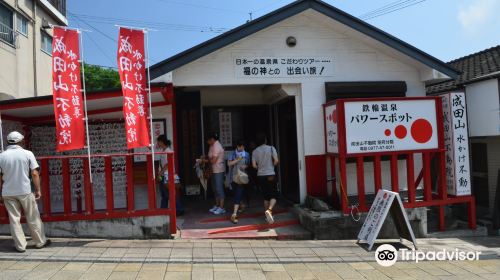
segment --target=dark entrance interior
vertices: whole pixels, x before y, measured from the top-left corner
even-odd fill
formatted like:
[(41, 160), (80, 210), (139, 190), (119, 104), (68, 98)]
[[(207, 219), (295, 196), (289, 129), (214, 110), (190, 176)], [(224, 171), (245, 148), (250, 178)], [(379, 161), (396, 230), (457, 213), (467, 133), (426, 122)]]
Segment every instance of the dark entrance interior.
[(294, 97), (290, 97), (274, 105), (273, 116), (275, 126), (274, 135), (279, 150), (280, 164), (280, 186), (283, 197), (293, 202), (298, 203), (300, 200), (299, 167), (298, 148), (297, 137), (296, 114), (295, 100)]

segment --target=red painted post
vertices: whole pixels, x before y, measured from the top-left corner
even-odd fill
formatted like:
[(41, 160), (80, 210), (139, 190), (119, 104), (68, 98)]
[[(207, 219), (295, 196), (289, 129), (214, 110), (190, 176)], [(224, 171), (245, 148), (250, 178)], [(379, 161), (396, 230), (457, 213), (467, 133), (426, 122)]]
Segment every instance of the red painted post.
[(362, 156), (358, 157), (357, 158), (356, 164), (357, 182), (358, 198), (359, 208), (361, 211), (365, 211), (367, 209), (366, 205), (365, 192), (364, 169), (364, 160)]
[(175, 177), (174, 164), (169, 164), (174, 162), (174, 155), (173, 153), (169, 153), (168, 155), (167, 153), (168, 169), (168, 179), (169, 199), (170, 221), (170, 233), (172, 234), (176, 234), (177, 230), (176, 223), (176, 198), (175, 181)]
[(106, 181), (106, 205), (107, 213), (113, 212), (114, 208), (114, 201), (113, 180), (112, 158), (110, 156), (106, 156), (105, 158), (104, 156), (105, 167), (104, 169)]
[(63, 199), (64, 211), (65, 215), (71, 215), (72, 213), (72, 202), (71, 187), (70, 183), (71, 183), (69, 158), (64, 158), (60, 161), (62, 161), (62, 172), (63, 194)]
[(432, 190), (431, 173), (430, 154), (426, 152), (424, 153), (423, 154), (423, 171), (424, 191), (424, 201), (428, 201), (432, 200)]
[(51, 212), (50, 186), (49, 165), (49, 160), (47, 159), (42, 159), (41, 162), (41, 187), (43, 206), (43, 216), (45, 217), (50, 216)]
[(469, 228), (472, 229), (476, 229), (476, 210), (475, 197), (471, 196), (470, 202), (468, 204), (468, 220)]
[(330, 160), (330, 165), (331, 177), (336, 179), (331, 181), (332, 185), (332, 206), (333, 204), (334, 206), (338, 199), (337, 186), (336, 182), (337, 180), (336, 176), (335, 163), (335, 156), (331, 155), (329, 156)]
[(447, 192), (446, 171), (446, 165), (445, 152), (441, 151), (438, 156), (439, 164), (439, 177), (438, 186), (439, 198), (445, 200), (446, 200), (447, 196)]
[(0, 208), (0, 223), (7, 223), (8, 221), (8, 217), (7, 212), (5, 206), (1, 205)]
[(416, 201), (415, 194), (415, 188), (414, 167), (414, 156), (412, 153), (408, 154), (406, 159), (407, 179), (407, 186), (408, 202), (412, 203)]
[(347, 189), (347, 185), (346, 166), (346, 162), (345, 157), (341, 155), (339, 158), (339, 164), (340, 178), (339, 182), (340, 186), (341, 204), (341, 208), (345, 215), (349, 213), (348, 206), (347, 195), (348, 197)]
[(438, 207), (439, 217), (439, 231), (445, 231), (445, 220), (444, 205), (443, 207), (442, 205)]
[(129, 212), (133, 212), (135, 209), (134, 187), (134, 182), (133, 161), (133, 155), (127, 155), (126, 158), (126, 167), (127, 187), (127, 208)]
[(148, 206), (150, 210), (156, 209), (156, 194), (155, 181), (152, 175), (153, 171), (152, 162), (152, 155), (147, 155), (147, 168), (148, 188)]
[(94, 212), (93, 188), (93, 187), (90, 181), (90, 179), (89, 160), (88, 158), (84, 158), (82, 159), (83, 169), (84, 183), (85, 205), (85, 213), (88, 214), (93, 214)]
[(393, 192), (399, 192), (398, 165), (398, 161), (397, 154), (392, 154), (391, 157), (390, 161), (391, 177), (391, 188)]
[(379, 155), (376, 155), (374, 158), (374, 175), (375, 193), (377, 193), (382, 187), (381, 168), (381, 159)]

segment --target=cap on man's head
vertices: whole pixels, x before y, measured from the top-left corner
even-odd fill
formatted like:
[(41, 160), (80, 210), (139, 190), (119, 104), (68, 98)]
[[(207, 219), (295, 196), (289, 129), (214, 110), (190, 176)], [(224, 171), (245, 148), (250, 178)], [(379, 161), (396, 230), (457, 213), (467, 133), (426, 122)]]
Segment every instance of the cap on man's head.
[(7, 142), (10, 144), (15, 144), (21, 142), (24, 138), (24, 136), (20, 133), (16, 131), (11, 131), (7, 136)]

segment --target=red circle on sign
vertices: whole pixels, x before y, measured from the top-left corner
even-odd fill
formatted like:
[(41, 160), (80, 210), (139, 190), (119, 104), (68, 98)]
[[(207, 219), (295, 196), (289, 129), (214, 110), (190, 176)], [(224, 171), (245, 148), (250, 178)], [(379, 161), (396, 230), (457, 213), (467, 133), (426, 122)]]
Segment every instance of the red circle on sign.
[(401, 125), (399, 125), (395, 128), (394, 133), (397, 138), (401, 139), (405, 138), (407, 134), (407, 130), (405, 126)]
[(387, 193), (384, 193), (383, 198), (386, 199), (388, 195)]
[(337, 123), (337, 112), (335, 109), (332, 113), (332, 119), (333, 123)]
[(387, 129), (386, 129), (384, 133), (385, 133), (386, 136), (390, 136), (391, 134), (391, 130)]
[(428, 142), (431, 138), (433, 134), (433, 130), (432, 126), (428, 120), (424, 119), (416, 119), (418, 120), (414, 121), (411, 127), (411, 133), (412, 137), (417, 143), (421, 143), (422, 144)]

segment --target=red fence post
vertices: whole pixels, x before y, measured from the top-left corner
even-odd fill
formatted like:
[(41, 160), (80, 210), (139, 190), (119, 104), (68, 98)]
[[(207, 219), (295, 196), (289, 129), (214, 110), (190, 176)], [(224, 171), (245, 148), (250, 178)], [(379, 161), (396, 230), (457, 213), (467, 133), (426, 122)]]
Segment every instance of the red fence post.
[(359, 209), (361, 211), (366, 211), (367, 207), (366, 208), (365, 190), (364, 169), (364, 160), (362, 156), (358, 157), (357, 158), (356, 164), (357, 182), (358, 197)]
[(375, 190), (375, 194), (382, 188), (381, 169), (381, 159), (379, 155), (376, 155), (374, 158), (374, 178)]
[(50, 193), (50, 186), (49, 165), (49, 160), (47, 159), (42, 159), (41, 162), (41, 187), (43, 206), (43, 216), (45, 217), (50, 216), (51, 212), (51, 205), (50, 200), (51, 202)]
[(431, 176), (430, 155), (428, 152), (424, 152), (426, 153), (423, 153), (423, 171), (424, 191), (424, 201), (428, 201), (432, 200), (432, 185)]
[(114, 209), (114, 202), (113, 181), (113, 175), (112, 162), (112, 158), (109, 156), (105, 156), (107, 157), (104, 157), (105, 166), (104, 173), (105, 171), (106, 185), (106, 208), (108, 213), (113, 211)]
[(414, 167), (414, 155), (410, 153), (411, 154), (408, 154), (406, 159), (407, 179), (407, 193), (408, 199), (407, 201), (411, 203), (415, 202), (415, 188)]
[(93, 187), (90, 181), (90, 176), (91, 176), (89, 168), (89, 159), (87, 158), (83, 158), (82, 162), (83, 166), (84, 185), (85, 207), (85, 212), (86, 214), (90, 214), (94, 213), (93, 192)]
[(391, 179), (391, 188), (393, 192), (399, 192), (399, 186), (398, 167), (398, 158), (397, 154), (392, 154), (391, 157), (390, 161)]
[(135, 210), (134, 185), (133, 161), (133, 156), (131, 155), (127, 155), (126, 158), (126, 168), (127, 188), (127, 209), (129, 212), (133, 212)]
[(338, 195), (336, 187), (337, 187), (336, 180), (337, 180), (336, 176), (335, 163), (335, 156), (331, 155), (329, 156), (330, 160), (330, 166), (331, 178), (335, 178), (336, 179), (331, 181), (332, 185), (332, 206), (333, 204), (334, 206), (338, 199)]
[(470, 202), (468, 202), (468, 224), (470, 229), (476, 229), (476, 210), (475, 197), (471, 195)]
[(65, 215), (71, 215), (72, 211), (72, 201), (71, 188), (70, 165), (69, 158), (63, 158), (62, 161), (62, 175), (63, 191), (64, 211)]
[(447, 196), (447, 192), (446, 171), (446, 165), (445, 152), (441, 151), (438, 156), (439, 166), (439, 176), (438, 186), (439, 198), (445, 200), (446, 200)]
[(174, 158), (174, 154), (172, 153), (168, 153), (167, 155), (168, 167), (168, 179), (169, 199), (170, 221), (170, 233), (172, 234), (176, 234), (177, 230), (176, 223), (176, 198), (175, 181)]
[(341, 204), (341, 208), (345, 215), (349, 213), (347, 202), (348, 204), (347, 198), (348, 194), (347, 190), (347, 186), (346, 165), (346, 159), (342, 154), (339, 158), (339, 164), (340, 178), (339, 182), (340, 186), (340, 190), (341, 200), (340, 198)]
[(156, 209), (156, 194), (155, 181), (152, 174), (153, 172), (152, 162), (153, 160), (152, 155), (147, 155), (147, 168), (148, 188), (148, 206), (150, 210)]

